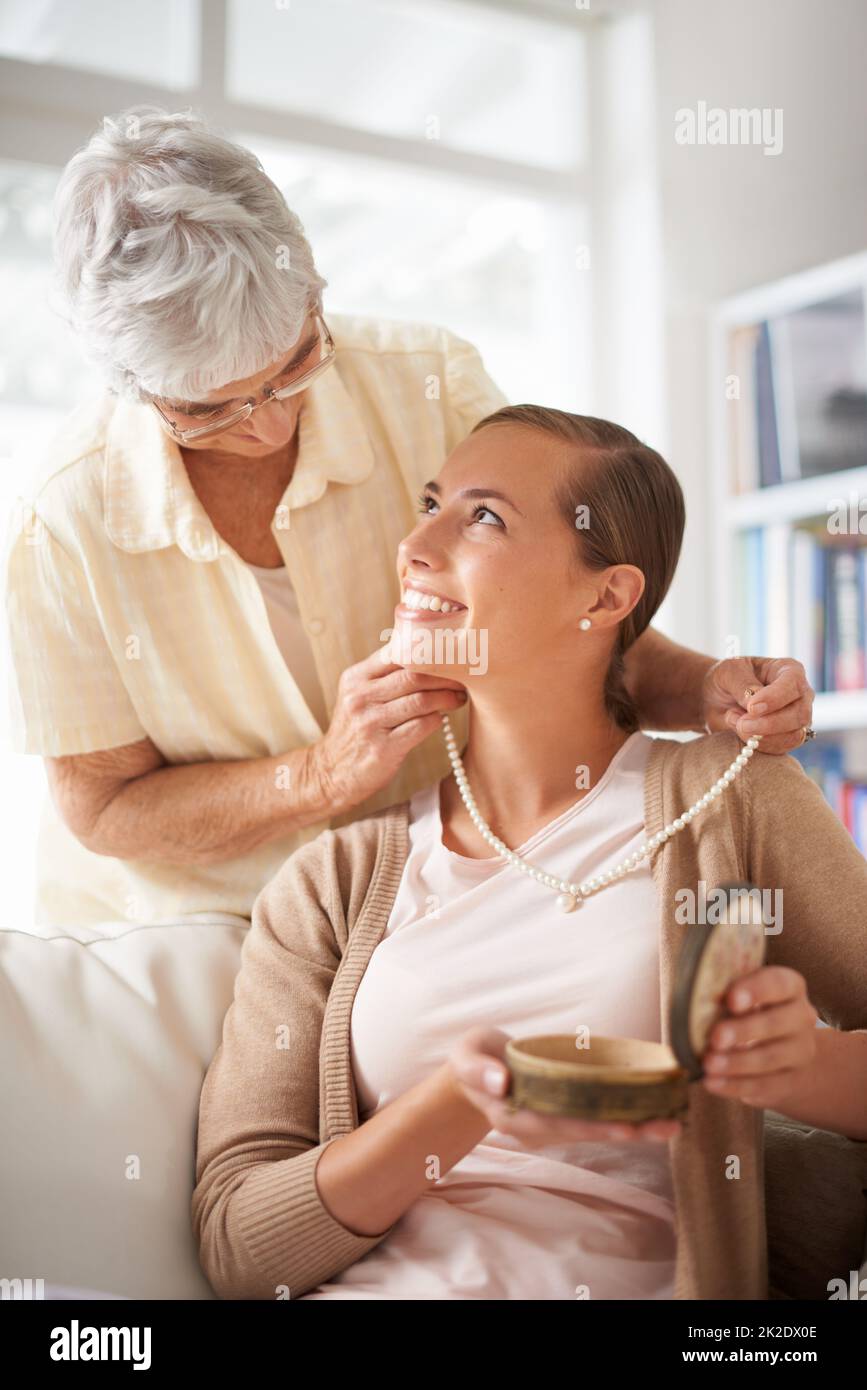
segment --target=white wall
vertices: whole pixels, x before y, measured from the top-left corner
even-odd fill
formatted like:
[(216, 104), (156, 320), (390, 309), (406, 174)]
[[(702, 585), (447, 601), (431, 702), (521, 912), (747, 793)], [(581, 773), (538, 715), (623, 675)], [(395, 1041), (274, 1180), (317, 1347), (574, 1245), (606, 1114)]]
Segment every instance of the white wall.
[[(657, 154), (660, 184), (664, 278), (664, 335), (667, 366), (668, 456), (686, 490), (689, 516), (683, 559), (668, 607), (672, 617), (666, 628), (688, 644), (711, 649), (710, 564), (726, 561), (712, 549), (717, 536), (709, 510), (707, 395), (707, 313), (719, 298), (867, 248), (867, 102), (864, 57), (867, 52), (867, 2), (861, 0), (659, 0), (650, 6), (654, 26)], [(699, 101), (723, 108), (783, 108), (783, 151), (767, 156), (759, 146), (680, 146), (674, 139), (676, 110), (696, 107)]]

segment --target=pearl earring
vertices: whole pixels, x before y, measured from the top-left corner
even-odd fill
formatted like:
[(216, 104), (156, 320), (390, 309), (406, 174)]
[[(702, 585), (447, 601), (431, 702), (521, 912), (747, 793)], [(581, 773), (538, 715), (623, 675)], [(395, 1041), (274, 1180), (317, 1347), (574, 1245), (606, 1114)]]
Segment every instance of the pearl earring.
[(591, 626), (591, 619), (585, 617), (580, 620), (578, 625), (580, 629), (584, 631), (588, 630)]

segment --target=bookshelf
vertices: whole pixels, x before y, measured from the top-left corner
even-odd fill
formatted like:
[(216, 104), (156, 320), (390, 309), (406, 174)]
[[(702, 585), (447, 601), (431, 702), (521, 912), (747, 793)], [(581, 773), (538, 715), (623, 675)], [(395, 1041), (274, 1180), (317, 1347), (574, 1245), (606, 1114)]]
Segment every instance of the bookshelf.
[(867, 854), (867, 251), (749, 291), (721, 303), (711, 317), (710, 368), (711, 485), (716, 560), (713, 576), (715, 650), (720, 654), (793, 655), (804, 662), (816, 693), (813, 722), (818, 736), (798, 754)]

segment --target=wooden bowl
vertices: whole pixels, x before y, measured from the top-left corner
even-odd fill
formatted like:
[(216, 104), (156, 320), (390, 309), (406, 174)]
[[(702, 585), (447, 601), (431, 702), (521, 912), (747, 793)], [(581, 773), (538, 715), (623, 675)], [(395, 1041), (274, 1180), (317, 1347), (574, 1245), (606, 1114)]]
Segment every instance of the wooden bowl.
[(719, 884), (706, 900), (719, 908), (683, 933), (669, 1011), (671, 1047), (664, 1043), (626, 1038), (592, 1036), (589, 1048), (576, 1047), (576, 1036), (555, 1034), (509, 1039), (504, 1052), (513, 1079), (509, 1096), (516, 1108), (521, 1106), (547, 1114), (614, 1122), (639, 1123), (646, 1120), (678, 1118), (689, 1109), (688, 1083), (703, 1077), (703, 1058), (711, 1031), (719, 1018), (726, 1014), (725, 997), (731, 982), (758, 969), (765, 957), (765, 939), (760, 894), (748, 880)]
[(548, 1114), (602, 1121), (637, 1123), (647, 1120), (676, 1118), (688, 1111), (688, 1074), (665, 1044), (625, 1038), (594, 1037), (589, 1048), (577, 1048), (575, 1036), (567, 1034), (513, 1038), (506, 1043), (505, 1054), (513, 1078), (509, 1098), (515, 1105)]

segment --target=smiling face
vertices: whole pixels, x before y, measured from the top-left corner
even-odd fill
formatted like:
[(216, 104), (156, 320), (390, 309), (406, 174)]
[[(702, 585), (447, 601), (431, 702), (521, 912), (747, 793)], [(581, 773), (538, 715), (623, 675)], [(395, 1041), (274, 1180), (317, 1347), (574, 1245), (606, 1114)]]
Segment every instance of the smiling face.
[[(466, 685), (471, 690), (477, 681), (502, 681), (561, 663), (574, 670), (593, 655), (603, 675), (619, 622), (640, 598), (644, 578), (634, 566), (621, 565), (595, 571), (581, 565), (577, 537), (555, 501), (555, 485), (576, 477), (576, 446), (527, 427), (510, 423), (487, 426), (472, 434), (455, 449), (419, 501), (420, 521), (398, 548), (398, 571), (403, 597), (395, 609), (394, 658), (407, 668), (463, 679), (473, 663), (479, 668)], [(464, 645), (435, 640), (435, 629), (467, 634)], [(581, 631), (578, 622), (588, 615), (593, 630)], [(484, 645), (486, 670), (477, 659)]]

